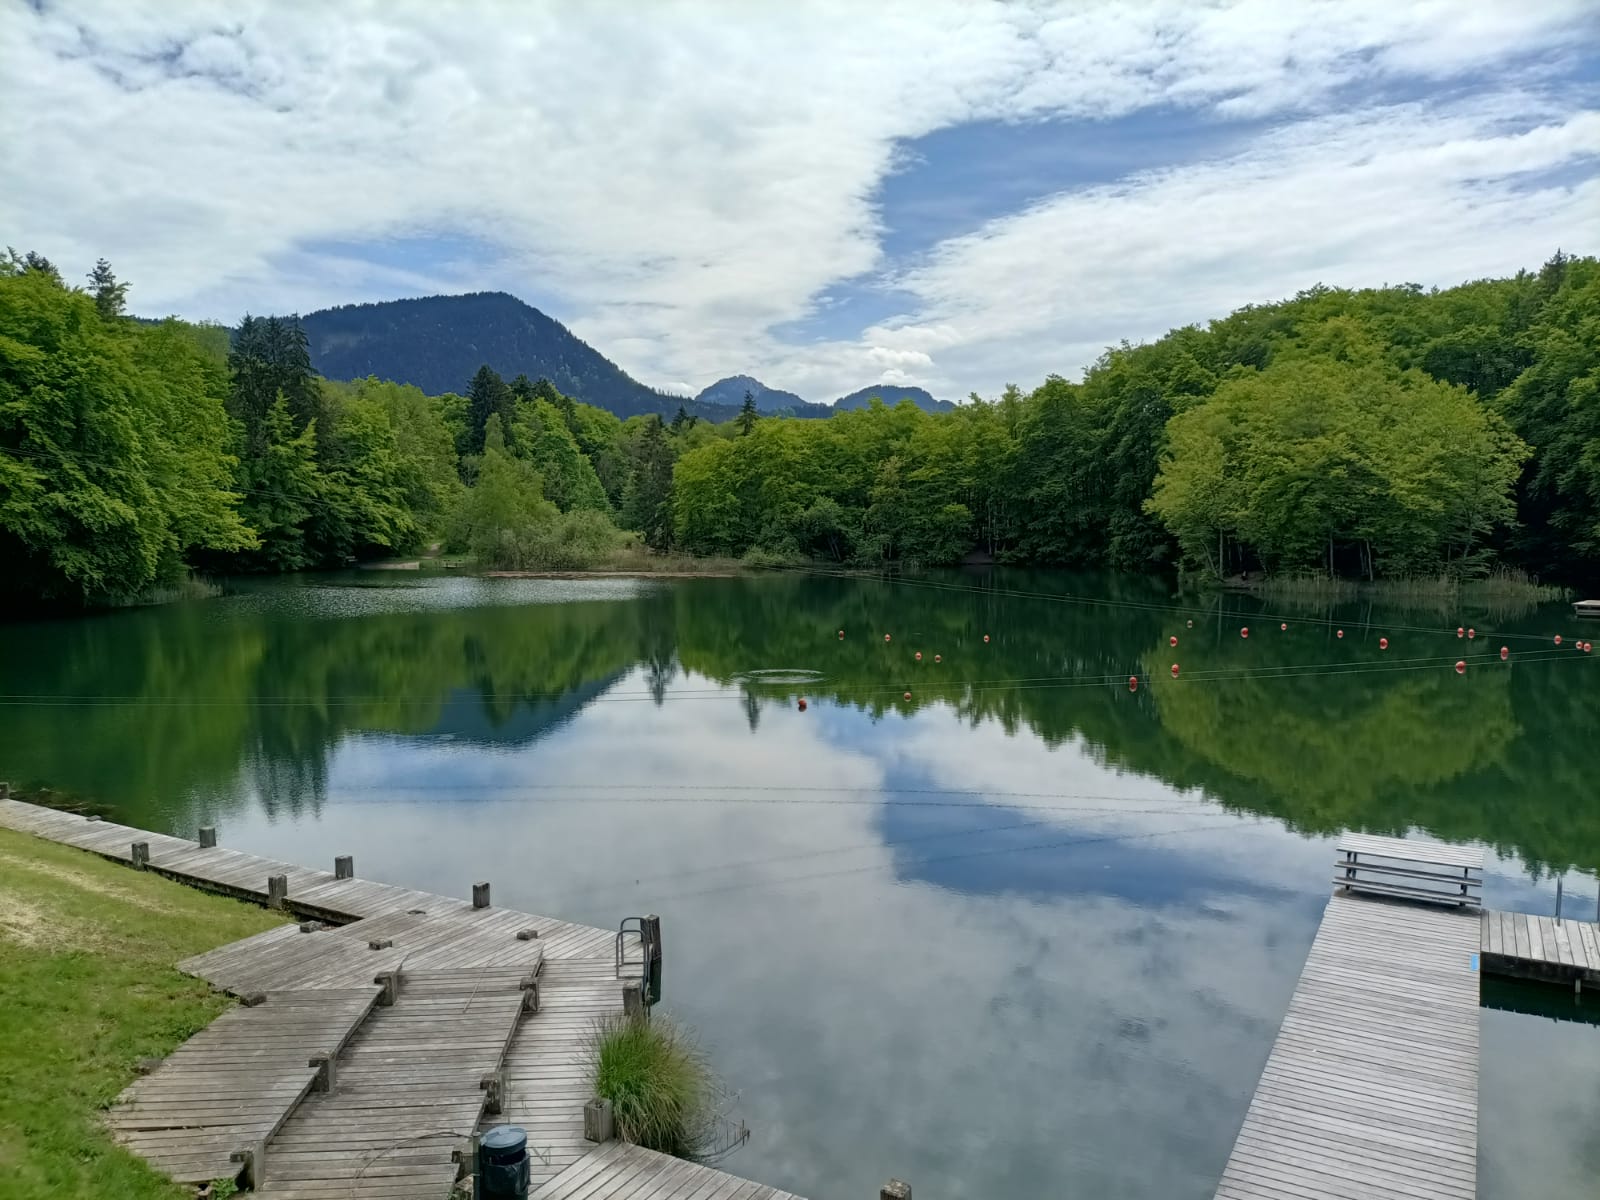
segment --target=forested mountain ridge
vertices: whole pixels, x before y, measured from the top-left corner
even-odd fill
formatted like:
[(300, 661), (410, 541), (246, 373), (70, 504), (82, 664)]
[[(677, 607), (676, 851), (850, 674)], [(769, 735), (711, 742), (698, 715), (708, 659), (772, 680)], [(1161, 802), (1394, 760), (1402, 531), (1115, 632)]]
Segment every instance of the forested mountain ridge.
[(834, 402), (832, 408), (837, 411), (849, 411), (868, 407), (873, 399), (881, 399), (884, 404), (891, 407), (905, 400), (910, 401), (925, 412), (934, 413), (948, 412), (956, 407), (953, 403), (936, 399), (923, 388), (881, 384), (864, 388), (840, 398)]
[(1004, 562), (1230, 574), (1472, 578), (1498, 567), (1520, 568), (1552, 582), (1600, 582), (1600, 260), (1557, 254), (1538, 269), (1449, 288), (1314, 289), (1107, 352), (1076, 383), (1060, 377), (932, 414), (908, 400), (839, 411), (824, 421), (762, 416), (753, 395), (724, 423), (700, 419), (690, 401), (626, 419), (522, 372), (508, 381), (468, 345), (452, 353), (478, 364), (442, 394), (372, 376), (340, 382), (316, 374), (306, 328), (295, 319), (246, 317), (237, 329), (127, 318), (124, 285), (102, 259), (85, 287), (71, 287), (45, 257), (5, 253), (0, 269), (0, 601), (27, 606), (100, 604), (157, 593), (189, 572), (288, 571), (415, 551), (434, 540), (492, 566), (576, 569), (606, 558), (626, 528), (655, 548), (779, 561), (902, 567), (958, 562), (977, 548)]
[(786, 415), (821, 418), (830, 415), (832, 410), (829, 406), (807, 402), (795, 393), (769, 387), (756, 378), (741, 374), (721, 379), (701, 391), (695, 398), (698, 403), (728, 406), (737, 411), (742, 405), (746, 394), (750, 394), (759, 413), (767, 415)]
[(560, 392), (625, 417), (652, 412), (670, 416), (682, 403), (691, 414), (710, 420), (729, 420), (738, 410), (737, 398), (730, 407), (698, 407), (694, 401), (660, 392), (637, 381), (555, 319), (511, 295), (498, 291), (340, 306), (303, 315), (298, 320), (307, 334), (313, 368), (328, 379), (349, 380), (372, 376), (417, 387), (429, 395), (463, 390), (479, 367), (486, 364), (507, 379), (520, 374), (549, 380)]

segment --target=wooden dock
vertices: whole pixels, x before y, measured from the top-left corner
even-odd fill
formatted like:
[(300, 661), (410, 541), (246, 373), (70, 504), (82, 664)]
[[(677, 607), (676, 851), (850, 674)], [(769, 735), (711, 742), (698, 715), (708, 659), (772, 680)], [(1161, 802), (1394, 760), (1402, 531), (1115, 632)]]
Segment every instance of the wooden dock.
[[(627, 1179), (694, 1179), (700, 1200), (770, 1200), (784, 1194), (732, 1175), (666, 1158), (645, 1174), (626, 1168), (651, 1152), (584, 1140), (584, 1105), (593, 1098), (584, 1052), (595, 1019), (624, 1011), (626, 989), (640, 987), (645, 967), (640, 936), (626, 939), (619, 969), (617, 932), (490, 906), (488, 884), (474, 884), (472, 902), (355, 878), (351, 859), (336, 860), (334, 872), (314, 870), (219, 847), (211, 830), (191, 841), (11, 800), (0, 790), (0, 824), (162, 874), (184, 883), (281, 908), (294, 922), (197, 956), (177, 966), (244, 1000), (123, 1092), (106, 1119), (117, 1140), (181, 1183), (240, 1177), (273, 1200), (443, 1200), (451, 1193), (474, 1135), (502, 1123), (526, 1129), (534, 1185), (553, 1185), (601, 1154), (584, 1196), (632, 1196)], [(651, 1189), (652, 1200), (689, 1194)]]
[(1593, 923), (1526, 914), (1490, 911), (1482, 914), (1480, 944), (1484, 971), (1519, 978), (1573, 984), (1580, 991), (1585, 987), (1600, 987), (1600, 927)]
[[(1331, 1200), (1355, 1195), (1371, 1200), (1472, 1200), (1476, 1193), (1480, 919), (1449, 896), (1449, 906), (1432, 907), (1375, 896), (1342, 894), (1331, 897), (1216, 1195), (1229, 1200)], [(1430, 850), (1418, 845), (1418, 862), (1427, 863)], [(1391, 844), (1389, 855), (1410, 853)]]

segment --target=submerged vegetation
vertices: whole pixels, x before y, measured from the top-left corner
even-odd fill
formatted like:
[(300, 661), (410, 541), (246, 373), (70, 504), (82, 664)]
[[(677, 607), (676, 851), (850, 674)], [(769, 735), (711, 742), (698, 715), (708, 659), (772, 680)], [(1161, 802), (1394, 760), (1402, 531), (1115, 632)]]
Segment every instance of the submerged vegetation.
[(181, 975), (172, 965), (186, 957), (282, 923), (259, 907), (210, 895), (23, 834), (0, 828), (0, 1002), (7, 1014), (0, 1037), (0, 1196), (172, 1200), (193, 1195), (114, 1143), (101, 1121), (101, 1112), (134, 1077), (140, 1058), (164, 1056), (216, 1017), (231, 1001), (200, 980)]
[(11, 601), (96, 605), (173, 586), (189, 572), (289, 571), (413, 553), (436, 542), (491, 568), (570, 570), (604, 564), (627, 529), (649, 548), (772, 564), (816, 562), (878, 568), (983, 560), (1135, 570), (1187, 568), (1217, 579), (1318, 574), (1330, 580), (1477, 579), (1500, 566), (1559, 581), (1600, 578), (1600, 261), (1557, 254), (1539, 270), (1428, 293), (1415, 286), (1357, 290), (1322, 288), (1108, 352), (1076, 383), (1060, 377), (933, 415), (909, 403), (840, 412), (822, 421), (759, 416), (753, 408), (718, 426), (688, 414), (618, 417), (521, 375), (508, 382), (485, 365), (456, 393), (435, 396), (372, 377), (342, 384), (317, 377), (297, 320), (246, 316), (237, 330), (125, 317), (126, 289), (102, 260), (84, 291), (68, 287), (47, 259), (11, 254), (0, 263), (0, 556)]
[(703, 1159), (713, 1150), (716, 1130), (715, 1085), (702, 1052), (685, 1030), (658, 1014), (646, 1020), (614, 1014), (598, 1021), (591, 1035), (588, 1052), (596, 1096), (611, 1102), (618, 1134), (624, 1141), (690, 1160)]

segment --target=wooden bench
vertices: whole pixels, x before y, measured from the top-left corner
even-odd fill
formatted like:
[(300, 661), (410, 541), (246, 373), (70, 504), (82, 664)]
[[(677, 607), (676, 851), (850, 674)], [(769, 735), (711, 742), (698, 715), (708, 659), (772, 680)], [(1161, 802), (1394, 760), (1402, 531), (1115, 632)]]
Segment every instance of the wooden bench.
[(1333, 882), (1347, 892), (1357, 891), (1393, 897), (1476, 908), (1481, 906), (1483, 851), (1473, 848), (1349, 833), (1339, 840)]

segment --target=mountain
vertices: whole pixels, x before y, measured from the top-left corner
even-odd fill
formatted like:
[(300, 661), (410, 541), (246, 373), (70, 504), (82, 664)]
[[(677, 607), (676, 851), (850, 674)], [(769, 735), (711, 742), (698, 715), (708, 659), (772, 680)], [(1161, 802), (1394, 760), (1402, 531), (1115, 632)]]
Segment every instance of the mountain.
[(885, 405), (892, 407), (904, 400), (910, 400), (920, 408), (931, 413), (952, 411), (955, 406), (952, 402), (937, 400), (923, 388), (881, 384), (861, 389), (834, 401), (833, 409), (840, 411), (867, 408), (874, 397), (881, 399)]
[(738, 401), (726, 408), (665, 394), (640, 383), (552, 318), (505, 292), (486, 292), (342, 306), (305, 314), (299, 319), (307, 334), (313, 367), (331, 380), (373, 376), (418, 386), (426, 393), (464, 392), (473, 374), (485, 362), (509, 381), (519, 374), (548, 379), (563, 393), (626, 417), (654, 411), (671, 418), (680, 405), (701, 418), (722, 422), (737, 414)]
[(746, 391), (751, 394), (759, 412), (766, 414), (780, 414), (807, 417), (827, 417), (832, 411), (829, 406), (807, 402), (794, 393), (768, 387), (760, 381), (748, 375), (736, 375), (722, 379), (702, 390), (694, 399), (699, 403), (741, 408)]

